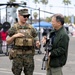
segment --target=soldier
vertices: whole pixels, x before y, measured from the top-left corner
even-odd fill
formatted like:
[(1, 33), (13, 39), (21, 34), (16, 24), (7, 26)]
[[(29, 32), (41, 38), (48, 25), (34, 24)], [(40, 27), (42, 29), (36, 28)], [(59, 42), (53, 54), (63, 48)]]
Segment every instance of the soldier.
[(7, 44), (9, 44), (13, 43), (13, 46), (9, 53), (9, 58), (13, 60), (12, 63), (13, 61), (12, 66), (12, 71), (14, 75), (21, 75), (22, 69), (24, 73), (26, 75), (33, 75), (34, 67), (34, 54), (35, 52), (34, 47), (35, 43), (36, 45), (39, 49), (40, 43), (36, 37), (37, 37), (37, 34), (35, 30), (32, 26), (33, 25), (31, 25), (25, 22), (28, 20), (28, 19), (30, 15), (28, 12), (28, 9), (26, 8), (24, 9), (22, 9), (18, 10), (18, 19), (19, 17), (18, 23), (16, 23), (8, 30), (8, 34), (9, 36), (7, 38)]

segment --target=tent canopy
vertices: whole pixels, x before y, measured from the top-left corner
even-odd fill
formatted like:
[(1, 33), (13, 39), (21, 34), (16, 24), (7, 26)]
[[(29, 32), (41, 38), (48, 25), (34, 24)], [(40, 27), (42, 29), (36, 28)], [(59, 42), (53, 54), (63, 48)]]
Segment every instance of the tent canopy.
[(39, 22), (41, 23), (38, 22), (31, 25), (36, 28), (37, 27), (48, 27), (52, 28), (52, 24), (44, 21)]

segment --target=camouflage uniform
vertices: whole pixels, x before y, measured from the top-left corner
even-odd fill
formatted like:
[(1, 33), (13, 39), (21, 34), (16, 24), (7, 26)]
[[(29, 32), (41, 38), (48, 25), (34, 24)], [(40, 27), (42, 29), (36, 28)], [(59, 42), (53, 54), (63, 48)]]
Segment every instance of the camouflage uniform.
[[(34, 44), (31, 49), (29, 49), (31, 47), (28, 48), (29, 50), (25, 50), (24, 47), (25, 47), (24, 45), (22, 49), (17, 48), (15, 48), (20, 46), (15, 46), (15, 39), (14, 41), (14, 47), (13, 45), (14, 50), (18, 51), (17, 52), (15, 58), (13, 58), (12, 67), (12, 71), (14, 75), (21, 75), (22, 69), (25, 75), (33, 75), (34, 67), (34, 55), (35, 51), (34, 48)], [(19, 29), (24, 28), (25, 31), (26, 29), (30, 28), (28, 29), (32, 31), (28, 34), (32, 34), (31, 35), (34, 39), (33, 45), (35, 41), (35, 36), (36, 38), (37, 34), (35, 30), (31, 25), (27, 24), (23, 27), (23, 26), (17, 24), (19, 23), (16, 23), (13, 27), (9, 29), (8, 34), (10, 37), (15, 34), (16, 34)], [(17, 38), (16, 37), (16, 39), (17, 39)], [(20, 44), (20, 43), (19, 42), (19, 44)], [(23, 52), (22, 53), (22, 51), (23, 51)]]

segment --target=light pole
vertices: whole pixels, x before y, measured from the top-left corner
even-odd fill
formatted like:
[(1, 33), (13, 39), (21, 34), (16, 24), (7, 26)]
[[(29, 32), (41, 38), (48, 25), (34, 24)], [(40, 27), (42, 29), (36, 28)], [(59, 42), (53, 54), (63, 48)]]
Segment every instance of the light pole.
[(31, 14), (30, 21), (32, 25), (32, 10), (31, 8), (30, 13)]
[(0, 24), (1, 22), (1, 8), (0, 10)]

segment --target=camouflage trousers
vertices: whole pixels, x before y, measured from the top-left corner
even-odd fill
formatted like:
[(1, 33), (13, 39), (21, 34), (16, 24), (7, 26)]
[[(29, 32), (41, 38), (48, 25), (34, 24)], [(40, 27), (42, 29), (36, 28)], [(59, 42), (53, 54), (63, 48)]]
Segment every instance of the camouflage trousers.
[(23, 54), (17, 54), (17, 56), (13, 59), (12, 64), (12, 71), (14, 75), (21, 75), (22, 70), (23, 71), (25, 75), (33, 75), (34, 67), (34, 62), (33, 55), (31, 54), (27, 54), (21, 55)]

